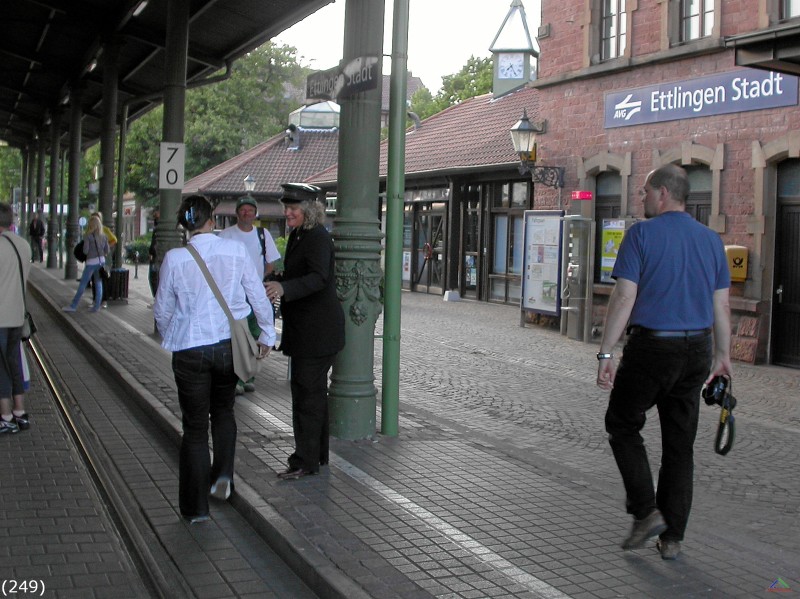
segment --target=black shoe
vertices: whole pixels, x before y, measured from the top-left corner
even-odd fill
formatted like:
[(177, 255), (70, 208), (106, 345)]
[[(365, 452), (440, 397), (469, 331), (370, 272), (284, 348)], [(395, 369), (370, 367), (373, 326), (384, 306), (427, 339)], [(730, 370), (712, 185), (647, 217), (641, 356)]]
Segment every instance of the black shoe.
[(288, 468), (277, 475), (280, 478), (284, 480), (295, 480), (301, 478), (305, 476), (314, 475), (318, 474), (318, 472), (309, 471), (302, 468)]
[(655, 508), (647, 517), (637, 520), (635, 520), (629, 537), (623, 542), (622, 547), (625, 550), (629, 550), (641, 548), (649, 538), (659, 535), (668, 528), (660, 511)]
[(21, 416), (14, 416), (12, 420), (17, 425), (20, 430), (26, 430), (30, 428), (29, 416), (26, 412)]

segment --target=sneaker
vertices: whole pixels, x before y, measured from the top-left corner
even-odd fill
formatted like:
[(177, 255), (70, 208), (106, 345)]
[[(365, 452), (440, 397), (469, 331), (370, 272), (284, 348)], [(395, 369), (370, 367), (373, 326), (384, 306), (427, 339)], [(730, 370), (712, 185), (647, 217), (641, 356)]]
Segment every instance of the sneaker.
[(11, 434), (19, 432), (19, 426), (13, 422), (9, 422), (4, 420), (5, 419), (0, 418), (0, 434), (7, 434), (5, 433)]
[(659, 539), (657, 542), (657, 547), (663, 560), (676, 560), (680, 553), (681, 549), (679, 541)]
[(12, 423), (16, 424), (19, 430), (27, 430), (30, 426), (29, 417), (27, 413), (22, 414), (24, 415), (18, 416), (13, 416)]
[(101, 309), (98, 307), (94, 307), (90, 308), (89, 312), (91, 312), (95, 313), (99, 311)]
[(245, 390), (245, 388), (243, 384), (239, 384), (237, 383), (235, 390), (235, 395), (240, 395), (244, 394)]
[(246, 382), (245, 384), (244, 382), (243, 388), (245, 392), (251, 392), (255, 391), (255, 387), (254, 383), (250, 382)]
[(62, 307), (62, 311), (67, 312), (76, 312), (76, 308), (70, 305)]
[(224, 501), (230, 497), (231, 491), (231, 479), (221, 477), (213, 484), (210, 490), (210, 495), (216, 499)]
[(660, 534), (666, 530), (667, 526), (660, 511), (655, 509), (647, 516), (639, 520), (634, 520), (633, 526), (629, 537), (623, 542), (622, 547), (625, 550), (629, 550), (641, 548), (648, 539), (652, 537)]

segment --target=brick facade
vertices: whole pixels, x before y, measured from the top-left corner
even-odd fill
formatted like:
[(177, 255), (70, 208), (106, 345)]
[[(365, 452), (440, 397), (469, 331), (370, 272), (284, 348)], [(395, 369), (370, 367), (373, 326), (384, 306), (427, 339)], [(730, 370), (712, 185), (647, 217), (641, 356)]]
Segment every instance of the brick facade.
[[(732, 292), (734, 358), (752, 363), (769, 361), (770, 322), (775, 244), (773, 227), (776, 199), (776, 170), (781, 161), (800, 157), (800, 112), (797, 105), (605, 129), (605, 95), (660, 84), (684, 85), (697, 78), (733, 71), (767, 77), (768, 71), (745, 71), (736, 65), (734, 50), (725, 47), (725, 37), (755, 31), (768, 20), (774, 3), (768, 0), (717, 0), (713, 35), (684, 44), (672, 44), (674, 27), (668, 22), (680, 3), (673, 0), (629, 0), (628, 29), (625, 55), (601, 63), (596, 46), (600, 0), (543, 0), (540, 48), (539, 80), (532, 85), (539, 90), (539, 118), (548, 120), (547, 133), (541, 136), (539, 146), (540, 163), (566, 167), (566, 192), (560, 201), (569, 213), (595, 216), (593, 202), (569, 202), (570, 190), (594, 188), (597, 174), (610, 171), (621, 175), (621, 216), (643, 217), (642, 205), (637, 193), (649, 171), (665, 162), (708, 167), (712, 182), (709, 226), (720, 233), (725, 244), (747, 246), (749, 256), (748, 279), (743, 283), (735, 283)], [(609, 292), (595, 284), (593, 326), (601, 325)], [(551, 208), (559, 201), (552, 190), (536, 189), (535, 208)]]

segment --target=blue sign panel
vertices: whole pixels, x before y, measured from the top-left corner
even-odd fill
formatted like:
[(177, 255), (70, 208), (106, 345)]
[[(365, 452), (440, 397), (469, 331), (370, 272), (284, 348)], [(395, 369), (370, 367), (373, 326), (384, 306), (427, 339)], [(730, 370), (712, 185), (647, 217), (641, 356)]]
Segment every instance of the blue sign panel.
[(798, 105), (798, 77), (771, 71), (752, 69), (740, 69), (719, 74), (682, 81), (654, 85), (617, 92), (610, 92), (605, 95), (605, 129), (653, 123)]

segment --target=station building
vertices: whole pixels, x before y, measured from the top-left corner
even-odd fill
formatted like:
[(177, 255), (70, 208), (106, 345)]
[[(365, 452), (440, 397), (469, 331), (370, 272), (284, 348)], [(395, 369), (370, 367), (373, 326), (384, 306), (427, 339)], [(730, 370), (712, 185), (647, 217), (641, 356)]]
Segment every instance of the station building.
[[(542, 3), (542, 19), (537, 38), (541, 51), (537, 80), (529, 84), (538, 91), (539, 117), (549, 123), (539, 142), (540, 152), (550, 163), (565, 166), (566, 189), (593, 191), (593, 200), (569, 203), (567, 211), (593, 218), (597, 227), (592, 322), (600, 326), (611, 284), (601, 279), (603, 219), (643, 217), (639, 192), (649, 171), (668, 162), (682, 165), (692, 180), (688, 209), (694, 217), (719, 233), (727, 246), (738, 246), (746, 259), (746, 270), (732, 286), (733, 358), (748, 362), (800, 367), (800, 117), (796, 69), (798, 29), (800, 3), (768, 0), (564, 0)], [(533, 203), (548, 203), (548, 194), (536, 192)]]

